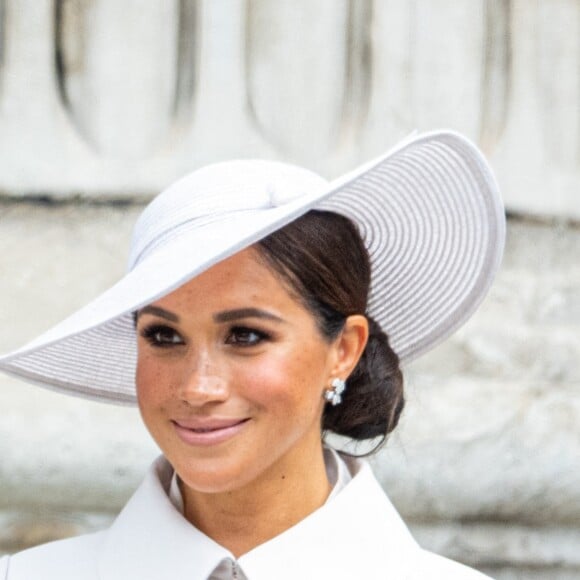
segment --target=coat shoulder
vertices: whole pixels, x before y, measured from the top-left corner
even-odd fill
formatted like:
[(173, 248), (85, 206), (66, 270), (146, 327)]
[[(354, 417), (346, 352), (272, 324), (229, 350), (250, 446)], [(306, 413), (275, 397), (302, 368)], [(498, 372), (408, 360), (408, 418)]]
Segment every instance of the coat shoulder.
[(492, 580), (491, 578), (472, 568), (429, 551), (425, 550), (421, 550), (421, 555), (417, 560), (412, 578), (422, 579), (427, 578), (431, 580)]
[(104, 531), (93, 533), (56, 541), (34, 547), (15, 554), (6, 559), (4, 577), (2, 575), (4, 559), (0, 561), (0, 580), (97, 580), (95, 561), (98, 549), (103, 537)]

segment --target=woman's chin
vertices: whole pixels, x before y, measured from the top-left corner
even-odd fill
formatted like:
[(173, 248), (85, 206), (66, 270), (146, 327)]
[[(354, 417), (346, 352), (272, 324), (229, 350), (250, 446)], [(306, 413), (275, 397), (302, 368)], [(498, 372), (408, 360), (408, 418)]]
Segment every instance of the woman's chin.
[(236, 469), (224, 469), (223, 465), (219, 468), (208, 470), (200, 470), (197, 465), (195, 469), (186, 467), (181, 469), (177, 465), (176, 470), (183, 485), (187, 486), (191, 491), (202, 494), (220, 494), (233, 492), (245, 486), (251, 482), (252, 478)]

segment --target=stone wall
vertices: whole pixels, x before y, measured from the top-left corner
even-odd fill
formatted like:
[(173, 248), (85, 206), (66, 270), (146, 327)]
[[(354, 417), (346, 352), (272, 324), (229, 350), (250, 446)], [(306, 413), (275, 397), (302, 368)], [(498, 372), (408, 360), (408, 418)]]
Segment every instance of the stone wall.
[(304, 164), (332, 177), (380, 153), (413, 130), (447, 127), (463, 132), (481, 145), (495, 166), (509, 208), (520, 213), (580, 218), (578, 183), (580, 176), (580, 4), (575, 0), (219, 0), (41, 0), (1, 0), (0, 5), (0, 191), (12, 196), (82, 197), (112, 199), (151, 195), (176, 177), (204, 163), (237, 156), (279, 158)]
[[(0, 0), (0, 353), (25, 342), (95, 296), (122, 275), (131, 225), (143, 201), (177, 176), (205, 162), (231, 157), (261, 156), (299, 162), (332, 177), (377, 154), (413, 130), (446, 126), (465, 132), (484, 149), (496, 169), (510, 215), (506, 254), (498, 279), (482, 308), (458, 334), (407, 370), (408, 405), (400, 427), (373, 462), (383, 484), (425, 545), (484, 570), (497, 579), (564, 580), (580, 577), (580, 122), (580, 5), (574, 0), (374, 0), (150, 0), (143, 2), (106, 0)], [(104, 527), (124, 503), (157, 452), (134, 410), (71, 398), (0, 375), (0, 554), (47, 540)]]

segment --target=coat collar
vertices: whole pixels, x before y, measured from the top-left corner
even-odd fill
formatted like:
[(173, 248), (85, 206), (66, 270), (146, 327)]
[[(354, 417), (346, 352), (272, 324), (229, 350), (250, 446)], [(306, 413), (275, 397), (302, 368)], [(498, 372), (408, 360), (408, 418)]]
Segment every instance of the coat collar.
[[(419, 549), (407, 528), (377, 482), (367, 464), (358, 460), (345, 458), (353, 478), (337, 496), (290, 529), (239, 558), (237, 562), (250, 580), (269, 580), (274, 576), (279, 580), (292, 580), (309, 577), (331, 577), (337, 579), (367, 578), (376, 577), (379, 570), (381, 577), (403, 578)], [(124, 580), (131, 578), (154, 580), (170, 577), (182, 577), (191, 580), (206, 580), (217, 564), (224, 559), (234, 560), (232, 554), (191, 525), (173, 505), (166, 494), (174, 470), (162, 455), (155, 462), (143, 482), (105, 535), (98, 559), (99, 577), (103, 580)]]

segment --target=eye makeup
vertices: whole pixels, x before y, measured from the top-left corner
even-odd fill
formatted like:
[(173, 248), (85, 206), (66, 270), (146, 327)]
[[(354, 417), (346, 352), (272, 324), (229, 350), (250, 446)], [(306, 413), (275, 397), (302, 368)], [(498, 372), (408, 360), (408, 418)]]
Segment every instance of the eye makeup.
[(151, 324), (144, 327), (139, 334), (150, 344), (155, 347), (166, 348), (178, 345), (184, 344), (184, 341), (176, 330), (166, 325), (160, 324)]

